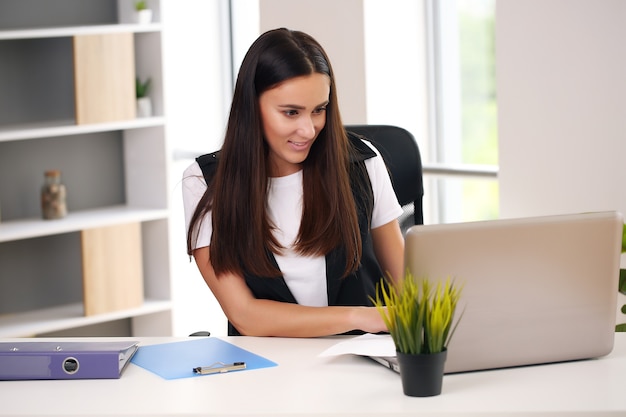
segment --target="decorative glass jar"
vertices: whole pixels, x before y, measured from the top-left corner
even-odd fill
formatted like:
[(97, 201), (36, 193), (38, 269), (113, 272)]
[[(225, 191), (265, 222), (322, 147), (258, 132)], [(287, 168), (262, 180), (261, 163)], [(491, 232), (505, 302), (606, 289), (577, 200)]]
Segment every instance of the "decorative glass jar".
[(65, 217), (67, 213), (66, 198), (66, 190), (65, 185), (61, 183), (61, 172), (57, 170), (50, 170), (45, 172), (45, 182), (41, 190), (41, 200), (42, 214), (44, 219), (59, 219)]

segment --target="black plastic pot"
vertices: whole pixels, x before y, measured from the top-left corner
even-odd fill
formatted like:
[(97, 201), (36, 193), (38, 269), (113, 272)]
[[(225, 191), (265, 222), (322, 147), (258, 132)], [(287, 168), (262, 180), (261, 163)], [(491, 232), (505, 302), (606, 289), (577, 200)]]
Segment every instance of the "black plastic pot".
[(408, 396), (421, 397), (435, 396), (441, 394), (444, 371), (444, 367), (447, 356), (447, 351), (445, 348), (442, 352), (430, 354), (406, 354), (401, 352), (397, 352), (397, 356), (404, 394)]

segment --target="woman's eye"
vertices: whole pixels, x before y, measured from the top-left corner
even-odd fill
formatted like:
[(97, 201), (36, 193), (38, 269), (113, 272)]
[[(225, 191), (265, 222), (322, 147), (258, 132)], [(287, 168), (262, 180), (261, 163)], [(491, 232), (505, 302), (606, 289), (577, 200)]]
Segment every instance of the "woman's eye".
[(296, 110), (288, 110), (284, 111), (284, 114), (288, 116), (294, 116), (298, 114), (298, 111)]

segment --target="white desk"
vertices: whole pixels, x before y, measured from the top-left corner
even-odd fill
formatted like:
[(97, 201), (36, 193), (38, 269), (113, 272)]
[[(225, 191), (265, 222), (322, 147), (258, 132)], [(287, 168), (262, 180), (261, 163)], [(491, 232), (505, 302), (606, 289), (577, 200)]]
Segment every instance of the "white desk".
[[(403, 395), (399, 375), (367, 359), (353, 356), (318, 358), (318, 354), (339, 340), (332, 338), (308, 339), (252, 338), (244, 337), (226, 338), (225, 340), (279, 363), (277, 367), (175, 380), (165, 380), (133, 364), (129, 365), (120, 380), (4, 381), (0, 381), (0, 415), (73, 416), (200, 416), (360, 416), (416, 415), (425, 416), (505, 416), (509, 415), (564, 416), (626, 416), (626, 334), (617, 333), (614, 351), (606, 357), (593, 360), (444, 376), (442, 395), (428, 398), (411, 398)], [(142, 344), (163, 343), (174, 339), (141, 338)]]

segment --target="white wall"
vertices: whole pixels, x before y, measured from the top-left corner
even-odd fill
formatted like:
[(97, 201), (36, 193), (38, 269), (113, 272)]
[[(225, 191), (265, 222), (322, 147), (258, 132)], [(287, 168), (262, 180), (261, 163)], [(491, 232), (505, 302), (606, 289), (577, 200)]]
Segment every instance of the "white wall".
[(423, 158), (427, 158), (429, 153), (428, 144), (430, 110), (428, 106), (429, 102), (428, 80), (429, 74), (427, 62), (429, 51), (426, 27), (427, 23), (425, 0), (363, 0), (364, 10), (365, 64), (364, 68), (366, 80), (367, 124), (388, 124), (400, 126), (412, 132), (418, 143)]
[(288, 0), (260, 0), (260, 28), (261, 32), (280, 27), (303, 31), (314, 37), (323, 47), (329, 56), (335, 75), (338, 91), (339, 103), (344, 123), (366, 123), (364, 33), (363, 0), (319, 0), (312, 2), (307, 2)]
[(200, 275), (196, 266), (186, 254), (186, 246), (181, 183), (183, 170), (194, 161), (189, 157), (181, 157), (181, 152), (206, 153), (221, 148), (227, 113), (227, 104), (230, 100), (230, 76), (224, 42), (224, 1), (187, 0), (183, 2), (172, 0), (161, 0), (163, 28), (162, 32), (166, 131), (171, 159), (169, 176), (171, 217), (170, 224), (170, 241), (173, 311), (173, 332), (175, 336), (185, 336), (198, 330), (208, 330), (215, 334), (226, 334), (226, 320), (217, 302)]
[[(622, 0), (498, 0), (496, 17), (497, 83), (499, 120), (500, 198), (501, 217), (515, 217), (606, 210), (617, 210), (626, 215), (626, 55), (624, 45), (626, 38), (626, 2)], [(626, 297), (619, 294), (618, 309), (626, 303)], [(626, 322), (624, 315), (617, 311), (618, 323)], [(626, 266), (626, 258), (622, 254), (622, 267)]]
[(626, 151), (626, 55), (623, 50), (626, 37), (626, 3), (622, 0), (499, 0), (497, 4), (496, 31), (498, 107), (499, 111), (500, 205), (501, 217), (509, 217), (616, 209), (626, 213), (626, 167), (623, 163)]

